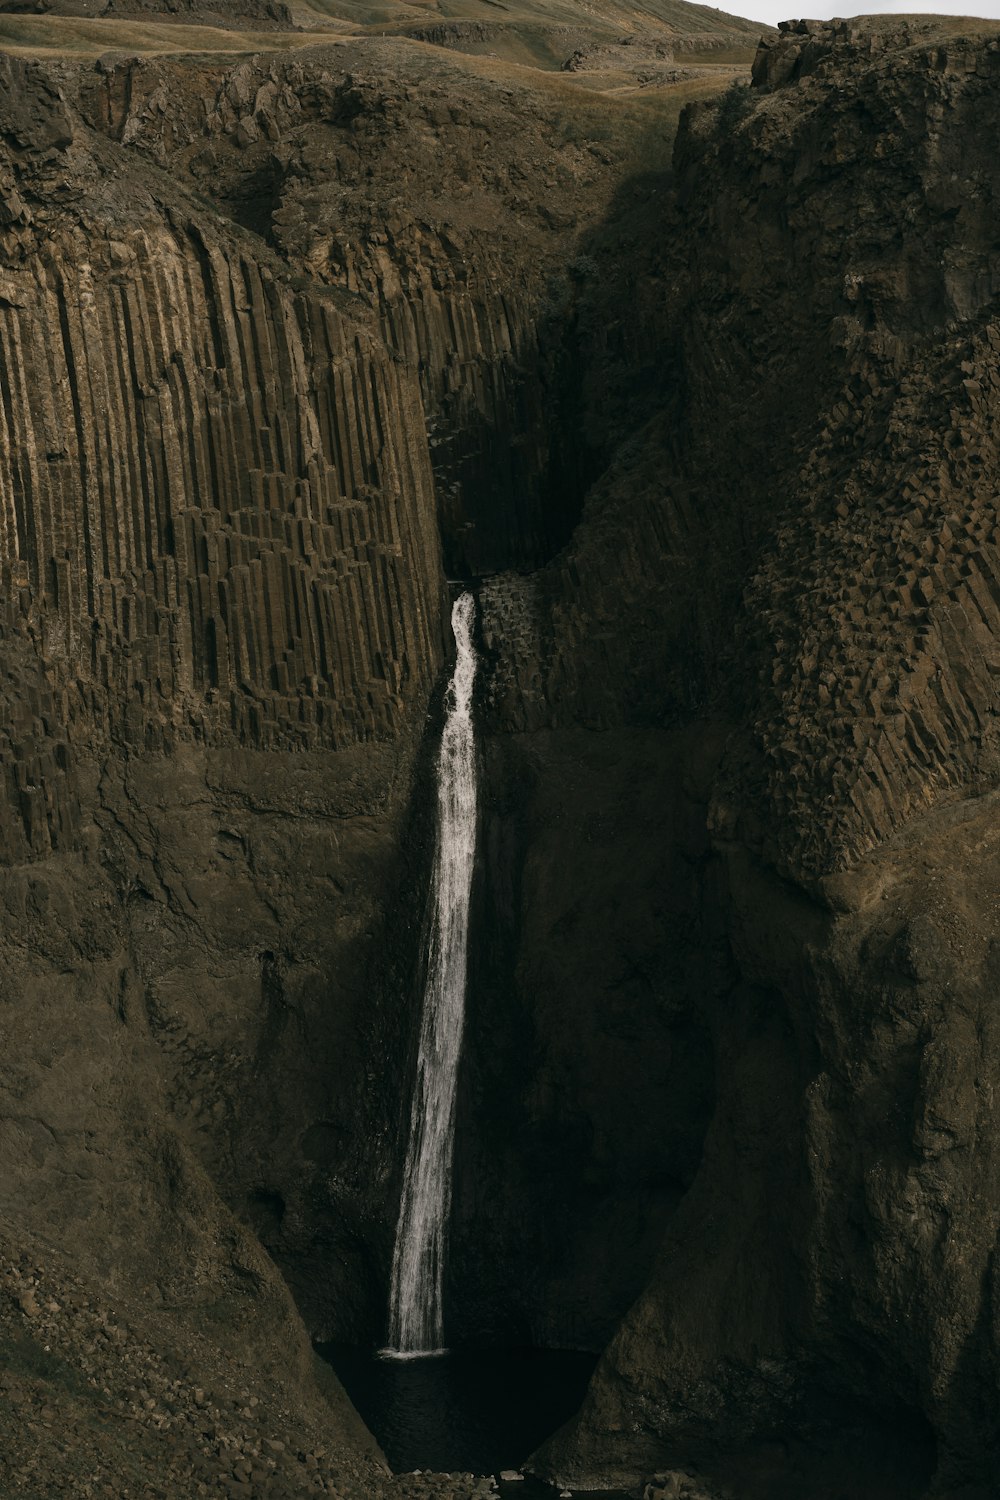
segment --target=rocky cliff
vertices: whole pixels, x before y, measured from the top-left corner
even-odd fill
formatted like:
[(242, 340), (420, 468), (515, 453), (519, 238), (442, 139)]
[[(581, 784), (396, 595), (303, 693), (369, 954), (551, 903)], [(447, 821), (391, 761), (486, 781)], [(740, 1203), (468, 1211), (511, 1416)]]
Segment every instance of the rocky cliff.
[[(714, 978), (698, 975), (697, 1015), (711, 1027), (714, 1105), (697, 1173), (667, 1230), (656, 1273), (609, 1345), (582, 1413), (539, 1460), (562, 1478), (624, 1480), (653, 1465), (691, 1467), (742, 1495), (988, 1495), (995, 1487), (995, 1426), (987, 1411), (995, 1383), (992, 1021), (996, 531), (993, 392), (995, 167), (980, 132), (993, 107), (997, 44), (991, 28), (915, 22), (790, 25), (758, 54), (752, 91), (686, 114), (676, 148), (676, 217), (659, 260), (677, 359), (660, 419), (599, 486), (567, 552), (532, 584), (535, 625), (501, 675), (500, 711), (524, 725), (524, 682), (536, 725), (576, 714), (609, 729), (647, 715), (651, 673), (660, 711), (709, 726), (696, 755), (709, 784), (701, 818), (711, 852), (701, 868), (700, 918), (729, 956)], [(491, 631), (499, 641), (505, 624), (502, 590)]]
[[(306, 1335), (381, 1338), (416, 1018), (419, 943), (428, 860), (428, 781), (446, 629), (445, 570), (541, 566), (570, 535), (588, 481), (612, 450), (630, 332), (586, 354), (587, 322), (620, 303), (579, 258), (606, 218), (618, 225), (617, 185), (641, 156), (664, 162), (678, 102), (673, 83), (652, 111), (525, 68), (493, 74), (407, 39), (345, 43), (288, 33), (284, 52), (228, 58), (178, 26), (169, 57), (107, 50), (108, 37), (162, 51), (164, 31), (59, 5), (47, 16), (3, 19), (22, 51), (38, 36), (60, 49), (42, 66), (8, 53), (0, 59), (0, 494), (3, 519), (2, 970), (9, 1025), (2, 1075), (4, 1483), (11, 1493), (57, 1483), (71, 1493), (159, 1484), (163, 1492), (378, 1493), (387, 1480), (378, 1452), (331, 1378), (318, 1375)], [(643, 1220), (639, 1248), (597, 1320), (601, 1338), (644, 1278), (653, 1244)], [(482, 1326), (498, 1292), (473, 1263), (459, 1291), (468, 1327)], [(606, 1251), (599, 1233), (565, 1272), (571, 1302)], [(687, 79), (685, 97), (717, 90), (728, 63)], [(542, 1279), (526, 1316), (541, 1331), (550, 1282)]]
[[(92, 1400), (145, 1424), (147, 1448), (162, 1427), (179, 1434), (168, 1455), (177, 1488), (232, 1471), (245, 1442), (210, 1430), (241, 1385), (272, 1407), (274, 1452), (314, 1451), (332, 1417), (343, 1444), (308, 1482), (344, 1461), (373, 1485), (382, 1469), (373, 1445), (335, 1390), (324, 1404), (291, 1298), (251, 1231), (255, 1216), (283, 1215), (274, 1144), (264, 1164), (247, 1133), (294, 1135), (297, 1161), (322, 1162), (332, 1074), (313, 1071), (300, 1118), (268, 1102), (261, 1057), (323, 1030), (323, 1048), (341, 1052), (328, 984), (364, 995), (364, 933), (401, 876), (394, 856), (410, 795), (407, 775), (441, 654), (442, 562), (418, 387), (371, 325), (294, 276), (259, 239), (220, 219), (148, 163), (132, 172), (119, 145), (91, 130), (52, 74), (3, 60), (2, 479), (4, 525), (3, 974), (10, 1021), (4, 1067), (3, 1214), (11, 1216), (12, 1261), (32, 1299), (11, 1355), (16, 1373), (38, 1382), (50, 1350), (64, 1351), (47, 1400), (71, 1430), (93, 1423)], [(131, 1360), (113, 1370), (75, 1359), (89, 1308), (95, 1328), (127, 1325)], [(74, 1454), (44, 1456), (40, 1475), (82, 1482)], [(169, 1363), (151, 1374), (146, 1349)], [(356, 1011), (336, 1013), (349, 1035)]]
[(75, 15), (39, 19), (82, 54), (0, 68), (0, 514), (3, 530), (3, 987), (12, 1041), (3, 1061), (4, 1324), (14, 1413), (35, 1412), (37, 1473), (60, 1420), (108, 1462), (102, 1414), (139, 1423), (138, 1470), (168, 1441), (175, 1484), (322, 1485), (369, 1494), (388, 1481), (341, 1395), (316, 1389), (306, 1334), (379, 1339), (401, 1164), (428, 852), (428, 779), (445, 645), (446, 577), (479, 580), (485, 794), (448, 1298), (456, 1337), (607, 1347), (581, 1414), (534, 1460), (538, 1471), (593, 1488), (673, 1466), (740, 1497), (985, 1496), (995, 1492), (994, 1117), (996, 535), (995, 28), (945, 20), (790, 25), (760, 46), (749, 90), (725, 56), (740, 28), (717, 24), (709, 63), (693, 16), (663, 4), (579, 38), (580, 16), (518, 14), (511, 36), (399, 14), (350, 22), (329, 4), (330, 35), (283, 32), (281, 47), (233, 56), (137, 25), (135, 51), (109, 53)]

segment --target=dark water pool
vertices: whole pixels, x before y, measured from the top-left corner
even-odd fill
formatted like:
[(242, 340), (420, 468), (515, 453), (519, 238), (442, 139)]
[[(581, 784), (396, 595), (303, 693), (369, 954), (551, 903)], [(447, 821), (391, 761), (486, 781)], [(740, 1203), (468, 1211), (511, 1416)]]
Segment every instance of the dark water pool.
[[(380, 1444), (392, 1468), (400, 1473), (417, 1469), (484, 1474), (517, 1469), (538, 1445), (577, 1411), (597, 1359), (586, 1353), (540, 1350), (456, 1350), (432, 1357), (396, 1359), (330, 1345), (317, 1345), (317, 1352), (333, 1366), (351, 1399)], [(524, 1483), (518, 1491), (528, 1500)]]

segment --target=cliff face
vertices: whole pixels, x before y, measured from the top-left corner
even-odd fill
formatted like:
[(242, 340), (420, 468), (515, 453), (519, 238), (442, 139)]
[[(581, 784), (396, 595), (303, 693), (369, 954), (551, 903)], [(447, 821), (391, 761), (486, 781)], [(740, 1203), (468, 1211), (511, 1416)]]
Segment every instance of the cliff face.
[[(995, 338), (990, 305), (996, 294), (992, 234), (996, 165), (979, 146), (979, 121), (988, 113), (997, 54), (994, 39), (881, 34), (857, 38), (846, 28), (793, 39), (761, 57), (757, 74), (771, 90), (753, 127), (737, 133), (733, 154), (774, 152), (772, 165), (749, 161), (748, 183), (708, 211), (720, 229), (745, 207), (752, 222), (776, 220), (770, 179), (780, 172), (787, 227), (773, 250), (778, 274), (761, 264), (744, 306), (759, 302), (766, 285), (779, 316), (811, 324), (818, 368), (830, 369), (823, 423), (816, 425), (752, 594), (750, 635), (769, 681), (758, 712), (770, 803), (787, 844), (781, 855), (793, 870), (821, 873), (851, 864), (923, 809), (993, 785), (992, 548), (996, 454), (990, 411)], [(802, 114), (810, 103), (820, 110), (831, 134), (821, 143)], [(836, 263), (814, 228), (818, 216), (838, 231)], [(809, 269), (805, 290), (777, 268)], [(834, 792), (830, 821), (817, 814), (817, 803)], [(789, 69), (804, 76), (791, 92), (784, 83)], [(845, 209), (852, 192), (862, 208), (852, 218)]]
[[(29, 71), (8, 63), (8, 86), (47, 113), (24, 149), (7, 154), (8, 255), (3, 288), (5, 565), (9, 570), (10, 630), (38, 641), (70, 695), (59, 717), (71, 730), (80, 698), (88, 735), (96, 729), (151, 750), (178, 739), (328, 746), (393, 733), (405, 715), (407, 694), (425, 693), (438, 662), (439, 557), (417, 389), (363, 322), (345, 317), (328, 297), (302, 290), (263, 246), (191, 212), (180, 193), (168, 206), (150, 173), (144, 188), (86, 133), (76, 146), (67, 115)], [(101, 198), (86, 196), (100, 174), (107, 178)]]
[(234, 28), (288, 31), (293, 25), (290, 8), (278, 0), (230, 0), (226, 5), (201, 5), (195, 0), (1, 0), (0, 13), (47, 15), (77, 19), (106, 18), (116, 20), (123, 18), (154, 18), (158, 21), (175, 21), (199, 25), (207, 24), (215, 28)]
[(263, 58), (229, 67), (128, 60), (83, 81), (83, 106), (95, 127), (172, 173), (266, 241), (299, 275), (342, 294), (331, 301), (370, 317), (395, 359), (419, 384), (428, 433), (446, 565), (452, 575), (475, 575), (511, 566), (536, 568), (565, 540), (578, 510), (582, 485), (599, 463), (605, 435), (582, 436), (573, 402), (563, 291), (575, 241), (599, 215), (635, 145), (629, 123), (609, 125), (599, 107), (552, 84), (546, 92), (514, 75), (509, 84), (490, 88), (468, 66), (428, 60), (406, 43), (370, 39), (367, 43), (298, 51), (293, 58)]
[(213, 25), (234, 23), (244, 26), (272, 26), (286, 31), (293, 24), (290, 7), (277, 0), (236, 0), (222, 8), (199, 4), (197, 0), (107, 0), (99, 14), (109, 17), (150, 15), (175, 17)]
[[(724, 985), (701, 987), (698, 1014), (711, 1027), (715, 1103), (697, 1176), (670, 1223), (654, 1277), (610, 1343), (581, 1416), (543, 1453), (540, 1466), (565, 1478), (624, 1478), (660, 1464), (694, 1465), (741, 1494), (990, 1494), (995, 1487), (994, 1424), (982, 1405), (995, 1383), (992, 1023), (995, 573), (996, 565), (994, 161), (980, 146), (993, 106), (996, 38), (931, 21), (894, 27), (800, 24), (760, 51), (751, 93), (686, 115), (676, 149), (678, 236), (663, 256), (679, 365), (663, 408), (683, 417), (667, 438), (654, 427), (592, 499), (570, 547), (534, 589), (539, 652), (524, 644), (499, 679), (525, 681), (536, 723), (575, 710), (608, 725), (643, 713), (647, 672), (658, 671), (662, 706), (683, 717), (684, 669), (693, 697), (730, 728), (703, 810), (712, 853), (705, 866), (703, 921), (715, 912), (734, 965)], [(616, 520), (622, 570), (606, 585), (597, 544)], [(606, 620), (609, 666), (601, 667), (593, 620)], [(659, 505), (643, 506), (643, 474), (655, 472)]]
[[(0, 1333), (11, 1353), (10, 1433), (40, 1401), (76, 1440), (58, 1460), (10, 1441), (9, 1485), (40, 1471), (82, 1486), (75, 1450), (120, 1473), (168, 1467), (174, 1488), (218, 1481), (378, 1495), (384, 1477), (377, 1451), (336, 1388), (319, 1390), (306, 1334), (380, 1338), (408, 1101), (401, 1085), (415, 1040), (420, 927), (429, 853), (428, 782), (446, 619), (445, 569), (542, 564), (569, 533), (585, 486), (615, 441), (612, 400), (623, 400), (623, 333), (581, 359), (587, 320), (618, 297), (593, 288), (590, 262), (566, 269), (614, 207), (615, 186), (641, 141), (643, 120), (555, 82), (495, 81), (400, 42), (367, 42), (232, 62), (217, 56), (0, 63), (0, 496), (3, 519), (2, 936), (0, 963), (12, 1025), (2, 1067), (4, 1280)], [(563, 1337), (608, 1251), (595, 1225), (567, 1263), (556, 1316), (543, 1315), (552, 1280), (539, 1280), (522, 1318), (541, 1337)], [(656, 1229), (679, 1192), (672, 1179), (636, 1217), (634, 1253), (578, 1339), (601, 1340), (646, 1275)], [(499, 1288), (484, 1276), (477, 1248), (455, 1296), (465, 1327), (494, 1327)], [(131, 1456), (95, 1428), (94, 1401), (138, 1427)], [(621, 1145), (605, 1083), (594, 1080), (612, 1159)], [(516, 1217), (514, 1172), (503, 1185), (505, 1234)], [(572, 1208), (587, 1104), (564, 1197)], [(657, 1166), (636, 1169), (640, 1200)], [(689, 1178), (691, 1143), (676, 1151)]]
[[(27, 1323), (74, 1361), (81, 1303), (128, 1327), (129, 1349), (168, 1350), (171, 1365), (154, 1379), (146, 1352), (103, 1376), (113, 1408), (159, 1429), (137, 1391), (175, 1387), (177, 1486), (219, 1469), (215, 1440), (192, 1405), (194, 1384), (205, 1384), (208, 1411), (245, 1383), (281, 1407), (273, 1437), (292, 1453), (322, 1446), (317, 1435), (333, 1420), (339, 1447), (309, 1482), (340, 1465), (345, 1481), (377, 1485), (382, 1470), (374, 1445), (337, 1391), (321, 1398), (307, 1340), (286, 1288), (250, 1231), (296, 1215), (325, 1170), (347, 1094), (365, 1093), (364, 1069), (311, 1071), (304, 1087), (294, 1084), (301, 1056), (349, 1057), (382, 924), (406, 868), (399, 856), (424, 714), (442, 653), (443, 576), (419, 389), (367, 320), (295, 277), (258, 238), (222, 221), (148, 164), (132, 172), (121, 147), (93, 133), (51, 76), (5, 58), (0, 360), (3, 539), (3, 976), (11, 1023), (4, 1058), (3, 1212), (14, 1259), (38, 1281)], [(57, 1371), (51, 1396), (69, 1427), (90, 1421), (88, 1386), (63, 1388)], [(289, 1102), (275, 1097), (261, 1058), (288, 1051)]]
[[(448, 1300), (460, 1335), (608, 1347), (582, 1412), (536, 1461), (544, 1472), (594, 1485), (681, 1464), (745, 1496), (984, 1496), (995, 1491), (995, 860), (996, 493), (994, 32), (915, 21), (793, 26), (759, 52), (752, 88), (688, 110), (667, 171), (674, 93), (654, 110), (551, 76), (405, 37), (367, 37), (234, 60), (209, 53), (0, 67), (0, 480), (3, 587), (3, 970), (13, 1043), (4, 1058), (7, 1328), (57, 1338), (61, 1305), (83, 1321), (100, 1285), (181, 1372), (236, 1350), (263, 1392), (288, 1354), (289, 1444), (321, 1446), (308, 1347), (272, 1255), (314, 1335), (379, 1338), (398, 1190), (428, 852), (428, 781), (444, 652), (446, 573), (480, 574), (485, 787)], [(324, 1481), (377, 1494), (378, 1457), (334, 1393), (336, 1452)], [(143, 1411), (144, 1363), (113, 1399)], [(216, 1354), (193, 1353), (194, 1322), (208, 1320)], [(714, 94), (720, 76), (696, 75), (668, 88)]]
[[(245, 678), (198, 679), (192, 698), (221, 706), (195, 739), (207, 747), (190, 772), (221, 821), (217, 845), (163, 809), (177, 870), (206, 869), (213, 978), (176, 957), (178, 937), (156, 928), (144, 944), (149, 985), (167, 996), (158, 1025), (169, 1042), (172, 1089), (228, 1199), (248, 1215), (281, 1265), (317, 1335), (380, 1338), (407, 1100), (392, 1082), (412, 1048), (427, 843), (428, 743), (417, 753), (442, 631), (438, 530), (448, 569), (542, 563), (571, 525), (585, 481), (615, 441), (611, 400), (625, 401), (628, 381), (599, 371), (644, 342), (628, 333), (591, 353), (583, 338), (607, 306), (619, 317), (625, 291), (604, 292), (588, 258), (577, 267), (569, 250), (589, 243), (614, 205), (615, 180), (636, 149), (631, 121), (608, 128), (605, 111), (524, 85), (488, 89), (464, 67), (417, 58), (402, 43), (372, 42), (240, 63), (148, 61), (99, 66), (74, 77), (75, 96), (102, 153), (213, 202), (210, 224), (285, 277), (331, 327), (352, 326), (352, 347), (322, 345), (315, 358), (327, 391), (305, 417), (320, 449), (370, 441), (329, 482), (352, 496), (337, 536), (353, 547), (349, 566), (306, 532), (317, 592), (332, 589), (327, 657), (305, 674), (289, 659), (289, 731), (261, 687), (248, 704)], [(548, 1313), (550, 1281), (542, 1277), (516, 1317), (508, 1306), (527, 1245), (496, 1281), (482, 1264), (482, 1247), (454, 1259), (456, 1327), (511, 1338), (523, 1326), (545, 1338), (600, 1343), (643, 1279), (657, 1229), (678, 1188), (647, 1163), (626, 1195), (637, 1243), (594, 1314), (580, 1312), (607, 1256), (599, 1223), (588, 1227), (589, 1248), (564, 1266), (565, 1300)], [(218, 320), (232, 334), (235, 376), (252, 382), (251, 403), (288, 396), (289, 381), (258, 327), (261, 299), (225, 285)], [(241, 454), (273, 441), (276, 456), (247, 509), (286, 539), (299, 505), (285, 476), (304, 439), (256, 421), (252, 403), (233, 440)], [(541, 1177), (518, 1208), (519, 1168), (495, 1185), (505, 1236), (513, 1233), (524, 1202), (541, 1202)], [(218, 1051), (193, 1016), (222, 974), (234, 995), (213, 1025)], [(573, 1170), (554, 1157), (567, 1204), (575, 1200), (589, 1105), (571, 1131)], [(160, 825), (124, 858), (129, 880), (156, 891), (135, 860), (159, 862)], [(295, 610), (286, 572), (262, 572), (266, 609)], [(133, 842), (131, 805), (147, 799), (131, 785), (107, 794)], [(283, 623), (263, 639), (257, 656), (277, 680)], [(313, 899), (292, 869), (304, 848), (316, 882)], [(217, 611), (210, 638), (228, 650), (228, 614)], [(223, 532), (208, 513), (216, 543), (191, 557), (224, 557)], [(235, 997), (251, 985), (262, 997), (250, 1020)], [(483, 1114), (469, 1121), (477, 1152), (490, 1141)], [(286, 1027), (287, 1062), (263, 1068)], [(251, 485), (232, 462), (222, 479), (227, 489)], [(594, 1083), (613, 1138), (608, 1081)], [(307, 1084), (297, 1084), (299, 1047), (310, 1057)], [(294, 838), (279, 832), (279, 817), (301, 817)], [(434, 488), (430, 491), (421, 422), (426, 421)], [(204, 1119), (221, 1102), (233, 1125)], [(378, 381), (396, 381), (389, 413)], [(215, 601), (212, 575), (193, 598)], [(235, 1045), (241, 1061), (222, 1065), (219, 1052)], [(206, 525), (201, 502), (191, 506), (192, 526)], [(393, 634), (370, 638), (366, 618)], [(243, 753), (259, 743), (272, 758)], [(352, 737), (367, 745), (348, 758)]]

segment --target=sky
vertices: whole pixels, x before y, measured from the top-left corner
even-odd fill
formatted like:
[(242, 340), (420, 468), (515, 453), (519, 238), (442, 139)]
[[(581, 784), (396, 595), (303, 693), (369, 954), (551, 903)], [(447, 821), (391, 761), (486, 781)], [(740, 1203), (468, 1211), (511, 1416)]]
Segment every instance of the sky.
[(877, 12), (971, 15), (1000, 20), (1000, 0), (935, 0), (931, 3), (921, 3), (917, 0), (901, 0), (897, 3), (880, 3), (876, 0), (855, 0), (833, 4), (826, 0), (710, 0), (717, 8), (772, 24), (791, 17), (827, 18)]

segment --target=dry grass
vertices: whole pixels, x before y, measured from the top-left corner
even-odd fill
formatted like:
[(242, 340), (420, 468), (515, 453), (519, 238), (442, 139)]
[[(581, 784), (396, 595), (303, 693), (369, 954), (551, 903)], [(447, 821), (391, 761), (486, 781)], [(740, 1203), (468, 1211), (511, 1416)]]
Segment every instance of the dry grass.
[(479, 57), (493, 70), (503, 63), (541, 71), (557, 71), (567, 54), (567, 32), (598, 42), (633, 33), (667, 39), (674, 30), (694, 36), (735, 29), (747, 35), (747, 50), (699, 54), (697, 61), (715, 64), (750, 58), (759, 27), (748, 21), (680, 0), (546, 0), (512, 0), (500, 10), (493, 0), (290, 0), (294, 18), (304, 30), (294, 32), (235, 30), (180, 22), (19, 14), (0, 14), (0, 48), (22, 55), (95, 57), (109, 51), (162, 55), (199, 53), (224, 54), (287, 50), (348, 36), (390, 35), (417, 26), (452, 20), (484, 21), (502, 27), (484, 42), (471, 41), (464, 56)]
[[(680, 112), (688, 101), (710, 96), (726, 86), (738, 70), (725, 54), (709, 53), (696, 78), (638, 88), (634, 76), (613, 71), (602, 74), (564, 73), (553, 69), (551, 60), (539, 62), (527, 42), (521, 55), (502, 57), (443, 49), (399, 35), (382, 36), (348, 30), (343, 19), (329, 29), (293, 33), (240, 31), (174, 23), (48, 16), (0, 15), (0, 48), (26, 56), (88, 59), (112, 51), (136, 54), (223, 56), (345, 45), (368, 49), (387, 74), (426, 70), (428, 76), (457, 75), (515, 89), (533, 97), (568, 140), (605, 141), (622, 161), (634, 161), (646, 150), (645, 141), (657, 168), (667, 160)], [(348, 10), (352, 0), (308, 0), (309, 5)], [(439, 4), (474, 8), (480, 0), (439, 0)], [(411, 19), (430, 7), (414, 3), (405, 7)], [(693, 59), (683, 55), (678, 62), (689, 66)], [(372, 7), (355, 6), (370, 16)]]
[(1000, 20), (982, 18), (972, 14), (967, 16), (937, 15), (925, 13), (862, 13), (854, 17), (844, 17), (852, 22), (863, 23), (865, 29), (890, 29), (903, 22), (907, 23), (914, 32), (929, 37), (987, 33), (994, 34), (1000, 31)]
[(0, 14), (0, 48), (8, 52), (36, 57), (76, 56), (80, 57), (97, 56), (110, 51), (150, 54), (206, 53), (231, 53), (285, 50), (315, 43), (317, 37), (295, 32), (239, 32), (205, 26), (123, 20)]
[(623, 110), (633, 131), (640, 132), (644, 126), (647, 132), (653, 128), (659, 132), (665, 144), (671, 145), (676, 134), (681, 111), (690, 103), (714, 97), (724, 90), (735, 76), (742, 76), (744, 70), (720, 69), (718, 73), (683, 81), (677, 84), (660, 88), (653, 87), (620, 92), (613, 97), (619, 108)]
[[(678, 65), (685, 66), (727, 66), (741, 68), (749, 67), (753, 61), (757, 44), (755, 39), (752, 45), (745, 48), (724, 48), (705, 50), (679, 51), (676, 58)], [(762, 37), (767, 32), (762, 25), (759, 32)]]
[(500, 9), (493, 0), (292, 0), (293, 15), (300, 24), (308, 26), (332, 20), (346, 21), (361, 28), (391, 27), (452, 20), (501, 21), (517, 27), (553, 28), (560, 27), (618, 36), (668, 29), (684, 34), (731, 31), (755, 36), (766, 28), (748, 19), (684, 0), (601, 0), (526, 0), (510, 0)]
[[(575, 113), (590, 109), (597, 115), (607, 118), (608, 102), (620, 100), (624, 91), (617, 87), (595, 91), (587, 87), (587, 73), (568, 73), (545, 70), (507, 58), (441, 49), (409, 38), (389, 35), (371, 42), (389, 54), (395, 48), (405, 49), (407, 57), (425, 56), (430, 67), (452, 69), (487, 81), (530, 90), (555, 102), (560, 101)], [(726, 63), (699, 70), (704, 76), (669, 86), (669, 92), (694, 90), (697, 96), (725, 86), (735, 73), (743, 73), (747, 70)], [(662, 94), (664, 90), (657, 87), (630, 90), (629, 97), (633, 99)]]
[(372, 3), (368, 0), (290, 0), (290, 9), (297, 24), (307, 28), (322, 26), (346, 27), (362, 31), (367, 29), (413, 22), (427, 15), (436, 18), (438, 14), (435, 5), (409, 4), (399, 0), (386, 0), (382, 3)]
[[(494, 0), (292, 0), (296, 20), (305, 27), (350, 25), (363, 34), (408, 35), (431, 25), (474, 23), (483, 28), (483, 36), (457, 33), (447, 50), (510, 62), (547, 71), (559, 71), (572, 50), (604, 44), (615, 46), (624, 37), (634, 37), (641, 45), (656, 42), (672, 45), (677, 38), (689, 38), (698, 51), (690, 60), (703, 64), (751, 62), (760, 35), (768, 29), (762, 25), (682, 0), (523, 0), (505, 0), (501, 6)], [(715, 55), (711, 46), (714, 37), (726, 48)], [(688, 62), (688, 53), (679, 53), (678, 62)]]

